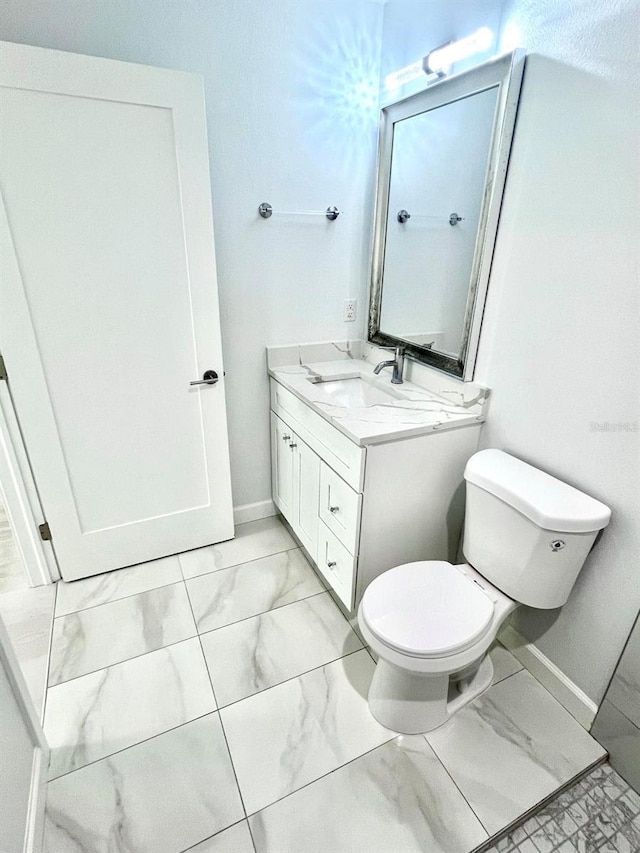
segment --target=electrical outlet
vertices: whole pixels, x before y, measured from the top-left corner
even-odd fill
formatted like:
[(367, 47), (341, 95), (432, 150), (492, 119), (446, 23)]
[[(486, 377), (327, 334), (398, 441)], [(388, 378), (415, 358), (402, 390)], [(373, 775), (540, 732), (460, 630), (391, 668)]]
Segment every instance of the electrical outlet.
[(357, 300), (352, 298), (344, 301), (343, 314), (343, 322), (353, 322), (356, 320), (357, 308)]

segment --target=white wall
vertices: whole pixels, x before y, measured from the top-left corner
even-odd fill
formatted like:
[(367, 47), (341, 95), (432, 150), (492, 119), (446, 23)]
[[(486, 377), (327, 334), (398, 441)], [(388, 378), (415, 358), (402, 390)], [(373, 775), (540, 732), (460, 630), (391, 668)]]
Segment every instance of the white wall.
[(639, 470), (638, 432), (593, 431), (592, 424), (634, 424), (638, 430), (640, 381), (638, 287), (639, 238), (638, 153), (638, 8), (636, 0), (514, 0), (505, 5), (502, 24), (505, 38), (519, 40), (529, 53), (491, 280), (475, 378), (494, 389), (489, 417), (482, 434), (481, 445), (502, 447), (599, 498), (612, 508), (613, 520), (589, 558), (567, 605), (558, 614), (523, 610), (515, 626), (595, 701), (600, 700), (640, 605)]
[[(0, 39), (198, 72), (205, 78), (223, 342), (226, 364), (234, 505), (241, 505), (270, 498), (268, 396), (264, 348), (268, 344), (362, 336), (365, 318), (375, 136), (382, 5), (362, 0), (94, 0), (5, 0), (0, 6)], [(306, 210), (336, 205), (344, 212), (334, 224), (323, 218), (258, 218), (257, 207), (261, 201), (270, 201), (275, 209)], [(359, 299), (359, 318), (356, 324), (342, 323), (342, 300), (354, 296)]]

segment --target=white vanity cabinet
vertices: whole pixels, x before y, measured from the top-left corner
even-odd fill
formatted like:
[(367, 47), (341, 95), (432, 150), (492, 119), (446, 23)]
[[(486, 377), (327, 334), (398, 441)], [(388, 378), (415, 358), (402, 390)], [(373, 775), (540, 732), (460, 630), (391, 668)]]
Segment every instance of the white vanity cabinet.
[(271, 424), (272, 476), (274, 502), (282, 514), (286, 517), (294, 531), (309, 554), (315, 556), (317, 545), (318, 517), (318, 493), (320, 477), (320, 459), (291, 428), (272, 412)]
[(271, 431), (273, 499), (318, 570), (350, 614), (354, 612), (368, 584), (382, 572), (398, 564), (424, 559), (456, 560), (462, 526), (464, 503), (463, 471), (467, 460), (476, 451), (481, 423), (364, 445), (356, 443), (271, 377)]

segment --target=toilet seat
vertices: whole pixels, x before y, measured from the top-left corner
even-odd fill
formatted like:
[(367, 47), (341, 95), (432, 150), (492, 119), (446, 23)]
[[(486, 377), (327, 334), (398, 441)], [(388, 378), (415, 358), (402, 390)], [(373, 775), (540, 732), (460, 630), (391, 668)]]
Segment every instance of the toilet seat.
[(367, 587), (361, 603), (361, 612), (371, 633), (386, 646), (402, 654), (418, 657), (433, 658), (448, 656), (471, 647), (491, 629), (495, 605), (479, 584), (463, 572), (463, 568), (443, 561), (420, 561), (399, 566), (384, 572)]

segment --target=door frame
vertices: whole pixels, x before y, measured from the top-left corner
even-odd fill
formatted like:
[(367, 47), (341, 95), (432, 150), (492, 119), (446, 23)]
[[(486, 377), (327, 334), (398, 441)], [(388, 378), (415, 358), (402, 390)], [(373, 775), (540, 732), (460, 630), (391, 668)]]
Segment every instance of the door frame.
[(28, 582), (31, 587), (50, 584), (59, 579), (60, 575), (54, 551), (50, 541), (43, 541), (40, 535), (39, 527), (45, 520), (17, 418), (12, 402), (8, 381), (0, 381), (0, 492)]
[(33, 756), (26, 829), (23, 853), (39, 853), (43, 850), (46, 797), (50, 749), (30, 695), (4, 623), (0, 616), (0, 661), (5, 671), (19, 710), (33, 743)]

